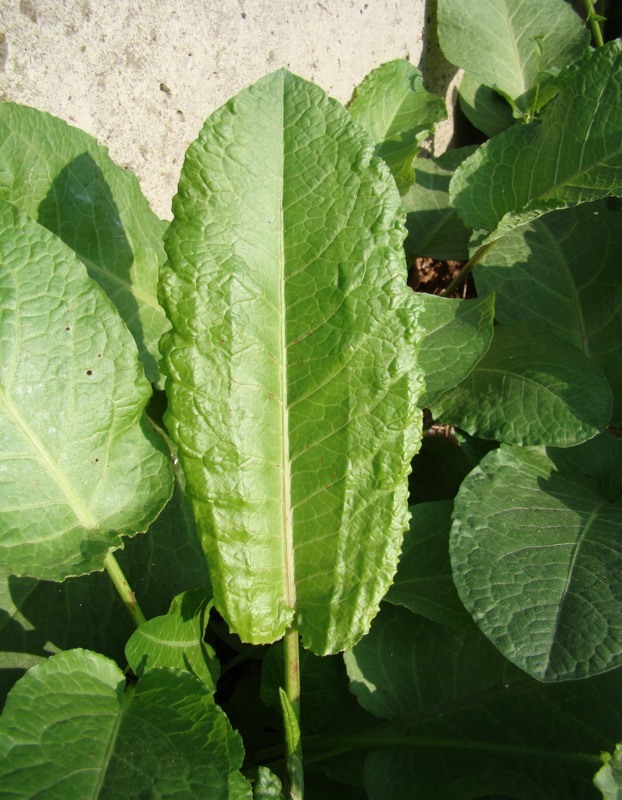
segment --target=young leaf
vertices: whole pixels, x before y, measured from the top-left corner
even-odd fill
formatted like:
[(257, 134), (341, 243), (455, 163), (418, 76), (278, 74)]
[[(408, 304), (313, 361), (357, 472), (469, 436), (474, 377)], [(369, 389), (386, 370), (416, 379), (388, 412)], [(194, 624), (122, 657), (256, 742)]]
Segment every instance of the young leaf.
[(406, 607), (412, 612), (444, 624), (463, 625), (468, 618), (454, 586), (449, 557), (449, 535), (453, 505), (451, 501), (419, 503), (411, 508), (411, 520), (410, 529), (405, 536), (402, 553), (394, 581), (385, 598), (386, 602)]
[(524, 445), (545, 444), (558, 447), (572, 446), (593, 437), (605, 428), (610, 418), (612, 405), (611, 390), (599, 366), (579, 350), (546, 330), (526, 323), (515, 323), (496, 327), (490, 349), (464, 381), (436, 398), (430, 407), (434, 418), (452, 424), (475, 436)]
[(415, 353), (419, 338), (413, 292), (408, 289), (401, 247), (404, 234), (398, 195), (385, 165), (373, 155), (373, 142), (341, 106), (313, 85), (283, 70), (266, 76), (212, 115), (188, 152), (166, 244), (170, 263), (163, 277), (161, 294), (174, 328), (163, 340), (169, 400), (167, 425), (177, 445), (212, 578), (216, 606), (242, 640), (264, 644), (282, 637), (296, 617), (306, 646), (318, 653), (337, 651), (365, 634), (395, 571), (403, 531), (407, 526), (407, 472), (420, 438), (416, 401), (422, 388)]
[(420, 402), (422, 406), (429, 407), (443, 392), (456, 386), (467, 376), (489, 349), (493, 336), (494, 296), (492, 293), (480, 298), (461, 300), (438, 297), (421, 293), (415, 296), (422, 307), (420, 322), (426, 332), (420, 350), (420, 362), (426, 377), (426, 390)]
[(438, 0), (438, 31), (441, 48), (450, 62), (465, 69), (480, 82), (506, 96), (524, 112), (528, 110), (537, 88), (556, 74), (564, 67), (581, 57), (589, 44), (589, 34), (580, 18), (564, 0), (488, 0), (484, 3), (479, 0)]
[(622, 665), (622, 445), (608, 432), (575, 449), (556, 451), (502, 446), (485, 457), (477, 468), (466, 478), (456, 499), (450, 547), (455, 583), (462, 600), (480, 627), (506, 657), (539, 680), (556, 681), (593, 675)]
[[(227, 800), (231, 797), (251, 799), (250, 786), (237, 774), (244, 756), (241, 741), (202, 684), (188, 674), (173, 674), (161, 669), (147, 673), (133, 690), (125, 691), (125, 677), (115, 663), (95, 653), (76, 649), (53, 657), (33, 668), (13, 687), (0, 721), (0, 779), (4, 793), (14, 798), (59, 797), (131, 800), (142, 796), (186, 800), (202, 797)], [(230, 793), (230, 783), (236, 791)]]
[(57, 580), (102, 568), (107, 553), (123, 544), (121, 536), (146, 530), (168, 500), (172, 489), (172, 475), (163, 443), (145, 421), (142, 412), (150, 394), (133, 339), (104, 292), (88, 276), (83, 265), (59, 239), (11, 205), (0, 201), (0, 261), (3, 265), (0, 316), (3, 343), (0, 364), (1, 464), (0, 563), (15, 574)]
[(89, 135), (57, 118), (35, 109), (10, 103), (0, 103), (0, 199), (9, 201), (60, 237), (84, 263), (91, 277), (102, 286), (127, 324), (137, 344), (147, 378), (154, 383), (159, 380), (159, 338), (169, 326), (156, 297), (158, 271), (165, 259), (162, 241), (163, 225), (151, 210), (134, 175), (113, 162), (105, 149)]
[(451, 198), (464, 222), (474, 230), (483, 229), (478, 244), (495, 239), (517, 226), (533, 220), (548, 211), (620, 194), (622, 183), (622, 105), (618, 102), (622, 91), (622, 42), (613, 41), (589, 54), (578, 64), (568, 69), (560, 83), (560, 93), (543, 111), (541, 124), (522, 125), (505, 131), (482, 146), (458, 168), (450, 184)]
[(495, 315), (499, 322), (529, 322), (548, 329), (580, 349), (600, 365), (612, 389), (614, 406), (611, 424), (622, 425), (622, 274), (619, 267), (619, 254), (622, 250), (622, 228), (619, 215), (597, 204), (585, 204), (579, 207), (551, 213), (507, 235), (483, 257), (474, 274), (479, 294), (495, 291)]
[(421, 143), (433, 132), (435, 124), (447, 117), (443, 98), (425, 91), (420, 70), (405, 60), (399, 59), (384, 64), (371, 72), (356, 89), (349, 108), (352, 117), (370, 133), (377, 146), (376, 151), (387, 163), (396, 181), (400, 194), (406, 192), (414, 179), (412, 163), (420, 148)]
[(604, 800), (621, 800), (622, 796), (622, 745), (618, 744), (613, 755), (613, 756), (608, 753), (601, 754), (604, 764), (594, 777), (594, 785), (601, 791)]
[(511, 104), (494, 90), (483, 84), (470, 72), (465, 72), (458, 88), (458, 97), (461, 110), (474, 127), (480, 130), (489, 137), (495, 136), (517, 123), (513, 115)]
[(464, 225), (458, 216), (456, 211), (449, 203), (449, 184), (454, 171), (464, 159), (474, 152), (475, 147), (464, 147), (448, 151), (437, 158), (417, 157), (413, 162), (415, 181), (402, 198), (403, 207), (407, 213), (406, 222), (408, 235), (404, 245), (408, 261), (417, 256), (425, 256), (443, 260), (452, 259), (462, 260), (468, 258), (468, 244), (471, 233)]
[(125, 650), (128, 664), (139, 678), (148, 671), (161, 668), (173, 671), (189, 672), (200, 681), (211, 691), (215, 691), (219, 673), (219, 665), (215, 652), (203, 639), (212, 603), (202, 590), (189, 590), (176, 597), (173, 601), (167, 615), (147, 620), (133, 634), (127, 643)]

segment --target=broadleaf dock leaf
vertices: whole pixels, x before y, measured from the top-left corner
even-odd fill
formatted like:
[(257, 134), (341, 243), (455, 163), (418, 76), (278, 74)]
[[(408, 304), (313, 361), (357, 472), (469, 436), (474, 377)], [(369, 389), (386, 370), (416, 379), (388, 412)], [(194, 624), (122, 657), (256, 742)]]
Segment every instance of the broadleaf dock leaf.
[(558, 451), (503, 446), (487, 455), (465, 480), (456, 498), (450, 546), (455, 583), (464, 605), (487, 636), (508, 659), (541, 681), (557, 681), (589, 677), (622, 665), (622, 445), (608, 432), (578, 447)]
[(505, 98), (491, 88), (478, 81), (474, 75), (467, 71), (463, 75), (458, 88), (458, 96), (460, 108), (472, 125), (490, 137), (497, 135), (517, 123), (513, 115), (512, 108)]
[(66, 244), (10, 204), (0, 201), (1, 327), (0, 375), (1, 455), (0, 565), (15, 574), (57, 581), (103, 568), (106, 553), (122, 546), (122, 536), (145, 531), (164, 506), (172, 491), (172, 475), (163, 441), (147, 424), (142, 411), (152, 392), (140, 364), (135, 342), (109, 300)]
[(55, 117), (33, 108), (6, 102), (0, 104), (0, 199), (9, 201), (60, 237), (84, 263), (91, 277), (102, 286), (127, 324), (137, 344), (147, 377), (153, 383), (160, 381), (158, 340), (169, 325), (157, 300), (158, 271), (165, 259), (162, 237), (164, 226), (151, 210), (134, 175), (111, 160), (106, 149), (98, 144), (93, 137)]
[(174, 330), (163, 339), (169, 408), (166, 423), (176, 444), (212, 578), (216, 607), (243, 641), (266, 643), (280, 639), (296, 617), (305, 645), (317, 653), (336, 652), (364, 635), (395, 572), (403, 532), (408, 526), (406, 473), (420, 440), (417, 399), (422, 387), (415, 354), (420, 337), (412, 291), (408, 290), (402, 248), (404, 225), (396, 187), (367, 134), (336, 101), (331, 100), (317, 87), (283, 70), (261, 79), (212, 115), (188, 152), (166, 242), (169, 260), (160, 291)]
[(244, 756), (241, 740), (204, 686), (190, 675), (155, 670), (143, 676), (134, 689), (125, 691), (126, 678), (115, 663), (98, 654), (76, 649), (52, 657), (28, 672), (12, 689), (0, 721), (0, 778), (4, 794), (15, 798), (60, 797), (106, 800), (134, 800), (140, 796), (175, 800), (251, 798), (250, 786), (237, 774)]

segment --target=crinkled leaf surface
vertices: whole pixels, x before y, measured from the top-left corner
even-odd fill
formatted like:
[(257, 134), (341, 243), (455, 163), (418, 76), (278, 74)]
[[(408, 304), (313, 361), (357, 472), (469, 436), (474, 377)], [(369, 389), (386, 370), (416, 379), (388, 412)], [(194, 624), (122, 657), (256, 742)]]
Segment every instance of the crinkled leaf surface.
[(3, 500), (0, 515), (0, 563), (15, 574), (57, 580), (102, 568), (106, 553), (121, 546), (121, 536), (146, 530), (165, 504), (172, 490), (172, 477), (163, 443), (146, 422), (142, 412), (151, 392), (142, 370), (134, 341), (108, 298), (65, 244), (10, 204), (0, 201), (0, 238), (1, 286), (0, 327), (2, 334), (0, 357), (0, 492)]
[(603, 754), (603, 758), (604, 764), (595, 776), (594, 781), (595, 786), (601, 791), (604, 800), (621, 800), (622, 796), (622, 745), (618, 744), (613, 755), (607, 753)]
[[(133, 690), (125, 691), (126, 678), (116, 664), (102, 656), (88, 651), (74, 650), (53, 657), (29, 671), (12, 689), (0, 721), (0, 779), (7, 798), (109, 798), (113, 800), (134, 800), (139, 797), (173, 798), (177, 800), (251, 798), (248, 783), (243, 794), (236, 774), (244, 757), (241, 741), (202, 683), (189, 675), (157, 670), (145, 675)], [(230, 791), (230, 781), (236, 792)]]
[(173, 601), (167, 614), (147, 620), (135, 631), (127, 643), (125, 650), (128, 663), (136, 675), (140, 676), (153, 669), (167, 669), (173, 671), (187, 671), (202, 682), (209, 690), (215, 691), (219, 673), (219, 664), (214, 650), (202, 640), (208, 623), (211, 601), (202, 590), (189, 590), (176, 597)]
[(162, 237), (164, 227), (151, 210), (134, 175), (111, 160), (106, 149), (98, 144), (93, 137), (55, 117), (32, 108), (11, 103), (0, 103), (0, 199), (8, 200), (60, 237), (85, 264), (91, 277), (101, 285), (113, 302), (136, 340), (146, 374), (151, 382), (159, 381), (159, 337), (169, 326), (157, 299), (158, 271), (165, 259)]
[(444, 624), (463, 625), (468, 617), (454, 586), (449, 556), (449, 536), (453, 506), (452, 501), (423, 502), (412, 507), (410, 528), (405, 537), (397, 572), (394, 581), (385, 598), (388, 603), (404, 606), (414, 613)]
[(217, 608), (243, 640), (258, 643), (278, 640), (297, 617), (305, 645), (319, 653), (338, 650), (363, 636), (395, 571), (402, 535), (408, 524), (406, 475), (420, 439), (416, 400), (422, 388), (414, 354), (419, 337), (413, 293), (407, 288), (402, 249), (404, 233), (398, 193), (385, 165), (373, 153), (373, 143), (342, 107), (313, 85), (283, 70), (263, 78), (210, 117), (187, 155), (166, 243), (171, 266), (164, 274), (161, 296), (174, 326), (163, 342), (170, 404), (166, 423), (177, 446), (211, 574)]
[(402, 198), (402, 204), (407, 213), (406, 222), (408, 233), (404, 246), (409, 261), (416, 256), (425, 256), (443, 260), (452, 259), (462, 260), (468, 258), (468, 244), (471, 231), (464, 226), (455, 209), (449, 204), (449, 188), (450, 180), (455, 170), (464, 159), (474, 152), (475, 147), (464, 147), (448, 151), (437, 158), (423, 157), (416, 157), (413, 163), (415, 181)]
[(465, 71), (458, 88), (458, 96), (460, 107), (463, 112), (472, 125), (491, 137), (496, 135), (517, 123), (513, 115), (511, 105), (499, 93), (480, 82), (472, 73)]
[[(622, 689), (622, 670), (584, 681), (546, 685), (532, 679), (505, 660), (473, 625), (458, 629), (441, 626), (398, 607), (384, 603), (367, 636), (345, 656), (352, 689), (363, 706), (390, 723), (355, 732), (372, 749), (365, 766), (365, 783), (369, 797), (414, 800), (440, 797), (456, 800), (500, 795), (525, 800), (547, 800), (561, 796), (570, 800), (595, 800), (592, 778), (602, 749), (611, 749), (618, 738), (622, 717), (619, 704), (612, 700)], [(381, 777), (385, 780), (384, 794), (381, 788)]]
[(510, 233), (491, 248), (473, 272), (479, 294), (495, 291), (495, 316), (499, 322), (530, 322), (549, 329), (558, 336), (570, 342), (596, 361), (604, 372), (612, 389), (614, 407), (611, 424), (622, 424), (622, 273), (620, 269), (620, 253), (622, 249), (622, 216), (597, 204), (585, 204), (578, 207), (548, 214), (530, 224)]
[(433, 418), (453, 424), (475, 436), (526, 445), (546, 444), (558, 447), (566, 447), (586, 441), (604, 429), (610, 418), (612, 406), (611, 390), (599, 366), (578, 349), (546, 330), (527, 323), (514, 323), (495, 327), (491, 348), (461, 384), (437, 397), (431, 405)]
[(446, 118), (446, 110), (443, 98), (424, 90), (423, 80), (419, 69), (405, 60), (399, 59), (384, 64), (372, 71), (356, 89), (349, 108), (352, 117), (370, 133), (377, 146), (376, 151), (387, 163), (396, 181), (399, 191), (403, 194), (414, 181), (412, 163), (414, 158), (419, 153), (420, 145), (433, 132), (435, 124)]
[(430, 406), (441, 393), (458, 385), (471, 371), (489, 349), (493, 336), (494, 297), (492, 293), (476, 299), (449, 299), (421, 293), (416, 296), (423, 309), (419, 319), (425, 331), (420, 353), (420, 362), (426, 377), (426, 391), (420, 402), (424, 406)]
[(465, 480), (456, 499), (451, 538), (451, 556), (455, 583), (463, 602), (485, 634), (509, 659), (540, 680), (556, 681), (589, 676), (622, 665), (622, 444), (607, 432), (580, 447), (564, 450), (527, 449), (503, 446), (489, 454)]
[(509, 98), (523, 111), (527, 111), (536, 89), (566, 66), (582, 56), (589, 44), (589, 34), (580, 18), (564, 0), (438, 0), (438, 31), (440, 44), (445, 55), (450, 62), (467, 70), (483, 84), (495, 89)]
[(510, 128), (483, 145), (457, 169), (450, 185), (452, 201), (466, 224), (475, 230), (483, 229), (477, 243), (490, 240), (549, 211), (622, 193), (622, 44), (615, 40), (589, 54), (578, 64), (568, 69), (560, 84), (559, 94), (543, 111), (542, 122)]

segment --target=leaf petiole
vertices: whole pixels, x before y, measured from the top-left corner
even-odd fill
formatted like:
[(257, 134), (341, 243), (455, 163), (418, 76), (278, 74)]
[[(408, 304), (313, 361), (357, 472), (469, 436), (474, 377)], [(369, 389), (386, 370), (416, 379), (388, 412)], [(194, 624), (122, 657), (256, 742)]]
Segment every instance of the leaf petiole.
[(105, 568), (124, 604), (135, 624), (137, 628), (144, 623), (146, 619), (125, 576), (111, 550), (107, 555), (104, 561)]
[(594, 42), (598, 47), (602, 47), (604, 43), (602, 32), (599, 23), (605, 20), (605, 18), (596, 13), (594, 6), (595, 4), (594, 0), (584, 0), (584, 4), (586, 9), (586, 20), (590, 25)]

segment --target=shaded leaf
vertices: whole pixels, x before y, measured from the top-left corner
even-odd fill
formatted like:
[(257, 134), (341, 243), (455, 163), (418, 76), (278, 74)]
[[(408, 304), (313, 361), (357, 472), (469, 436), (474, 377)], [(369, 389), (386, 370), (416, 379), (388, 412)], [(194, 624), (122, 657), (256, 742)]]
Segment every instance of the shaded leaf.
[(376, 151), (387, 163), (402, 195), (414, 181), (412, 162), (420, 150), (420, 145), (433, 131), (436, 123), (446, 118), (446, 110), (443, 98), (424, 90), (423, 80), (419, 69), (405, 60), (399, 59), (384, 64), (372, 71), (355, 90), (354, 96), (349, 106), (352, 117), (370, 133), (377, 146)]
[(608, 432), (579, 447), (567, 450), (541, 450), (502, 446), (485, 457), (474, 471), (466, 478), (456, 499), (450, 547), (455, 584), (465, 606), (482, 630), (506, 657), (539, 680), (554, 681), (583, 678), (621, 666), (622, 662), (622, 445)]
[(444, 624), (463, 625), (468, 617), (454, 586), (449, 556), (449, 535), (453, 505), (451, 501), (421, 503), (412, 507), (410, 528), (404, 538), (402, 553), (394, 581), (385, 598), (386, 602), (404, 606), (414, 613)]
[(477, 437), (495, 439), (515, 444), (531, 445), (544, 444), (560, 447), (568, 447), (591, 438), (605, 428), (610, 418), (612, 403), (610, 387), (598, 365), (579, 350), (546, 330), (526, 323), (515, 323), (496, 327), (490, 349), (463, 382), (438, 397), (430, 406), (434, 418), (452, 424)]
[(580, 18), (564, 0), (485, 0), (438, 0), (438, 31), (441, 48), (450, 62), (465, 69), (483, 84), (496, 90), (506, 96), (524, 112), (528, 110), (537, 90), (565, 67), (582, 56), (589, 44), (589, 34)]
[(408, 235), (404, 245), (408, 261), (419, 255), (443, 260), (452, 259), (462, 260), (468, 258), (468, 244), (471, 231), (464, 226), (455, 209), (449, 204), (449, 188), (450, 180), (455, 170), (463, 160), (474, 152), (474, 146), (449, 150), (437, 158), (419, 156), (413, 162), (415, 181), (402, 198), (402, 204), (407, 213), (406, 222)]
[(464, 477), (470, 470), (472, 466), (464, 451), (453, 438), (442, 435), (433, 435), (429, 434), (424, 436), (421, 448), (419, 452), (412, 461), (412, 471), (409, 477), (410, 501), (412, 505), (422, 503), (450, 500), (455, 496)]
[(456, 386), (468, 375), (489, 349), (493, 336), (494, 297), (492, 293), (476, 299), (451, 299), (420, 293), (416, 297), (423, 310), (419, 318), (425, 332), (418, 357), (425, 374), (426, 390), (420, 401), (421, 405), (430, 407), (443, 392)]
[(29, 107), (5, 102), (0, 105), (0, 199), (8, 200), (61, 238), (84, 263), (91, 277), (99, 283), (115, 305), (135, 339), (147, 377), (152, 383), (159, 380), (159, 337), (169, 326), (157, 299), (158, 272), (165, 259), (162, 237), (164, 226), (151, 210), (134, 175), (111, 160), (106, 149), (98, 144), (93, 137), (53, 116)]
[(463, 75), (458, 90), (459, 106), (472, 125), (490, 137), (494, 136), (516, 124), (513, 114), (511, 105), (497, 92), (482, 83), (471, 73), (467, 71)]
[(212, 603), (202, 590), (191, 590), (183, 593), (174, 599), (167, 615), (156, 617), (145, 622), (135, 631), (124, 648), (128, 663), (139, 678), (151, 670), (160, 668), (181, 672), (188, 671), (199, 680), (211, 691), (215, 691), (219, 673), (219, 665), (215, 652), (203, 639)]
[(578, 64), (568, 69), (559, 81), (560, 91), (556, 98), (544, 108), (541, 124), (523, 125), (509, 129), (484, 144), (458, 168), (450, 184), (450, 196), (464, 222), (475, 230), (482, 229), (477, 244), (492, 240), (550, 211), (613, 195), (618, 197), (622, 183), (622, 105), (619, 101), (622, 93), (622, 43), (614, 41), (590, 53)]
[(70, 249), (48, 231), (9, 204), (0, 201), (0, 260), (3, 264), (0, 321), (3, 345), (0, 357), (0, 406), (2, 435), (0, 485), (3, 501), (1, 516), (0, 563), (12, 573), (56, 581), (102, 568), (107, 553), (122, 545), (122, 536), (146, 530), (171, 496), (172, 477), (164, 444), (146, 422), (142, 413), (151, 391), (140, 364), (135, 344), (116, 310)]
[(611, 424), (622, 424), (622, 274), (619, 267), (619, 255), (622, 250), (622, 221), (617, 213), (596, 204), (586, 204), (578, 207), (548, 214), (530, 224), (508, 234), (486, 253), (474, 273), (478, 293), (495, 291), (495, 316), (499, 322), (531, 322), (548, 329), (580, 349), (600, 365), (612, 389), (614, 407)]
[[(4, 792), (16, 798), (56, 797), (132, 799), (143, 796), (193, 800), (197, 797), (230, 798), (230, 781), (236, 788), (235, 798), (242, 797), (240, 781), (229, 777), (241, 767), (243, 752), (241, 741), (206, 689), (191, 676), (158, 670), (145, 675), (134, 690), (125, 691), (125, 676), (112, 661), (89, 651), (74, 650), (53, 657), (33, 668), (19, 681), (9, 695), (0, 723), (0, 775)], [(250, 800), (250, 788), (247, 784), (245, 795)]]
[(414, 356), (419, 337), (412, 291), (407, 288), (402, 250), (403, 230), (398, 194), (384, 164), (374, 156), (371, 140), (341, 106), (315, 86), (283, 70), (262, 79), (211, 116), (187, 156), (166, 244), (171, 262), (162, 282), (162, 297), (175, 329), (163, 339), (169, 400), (166, 423), (177, 446), (212, 579), (216, 606), (243, 641), (271, 642), (281, 637), (297, 616), (305, 645), (318, 653), (336, 651), (364, 635), (394, 574), (403, 531), (407, 526), (407, 472), (420, 438), (416, 401), (422, 385)]

